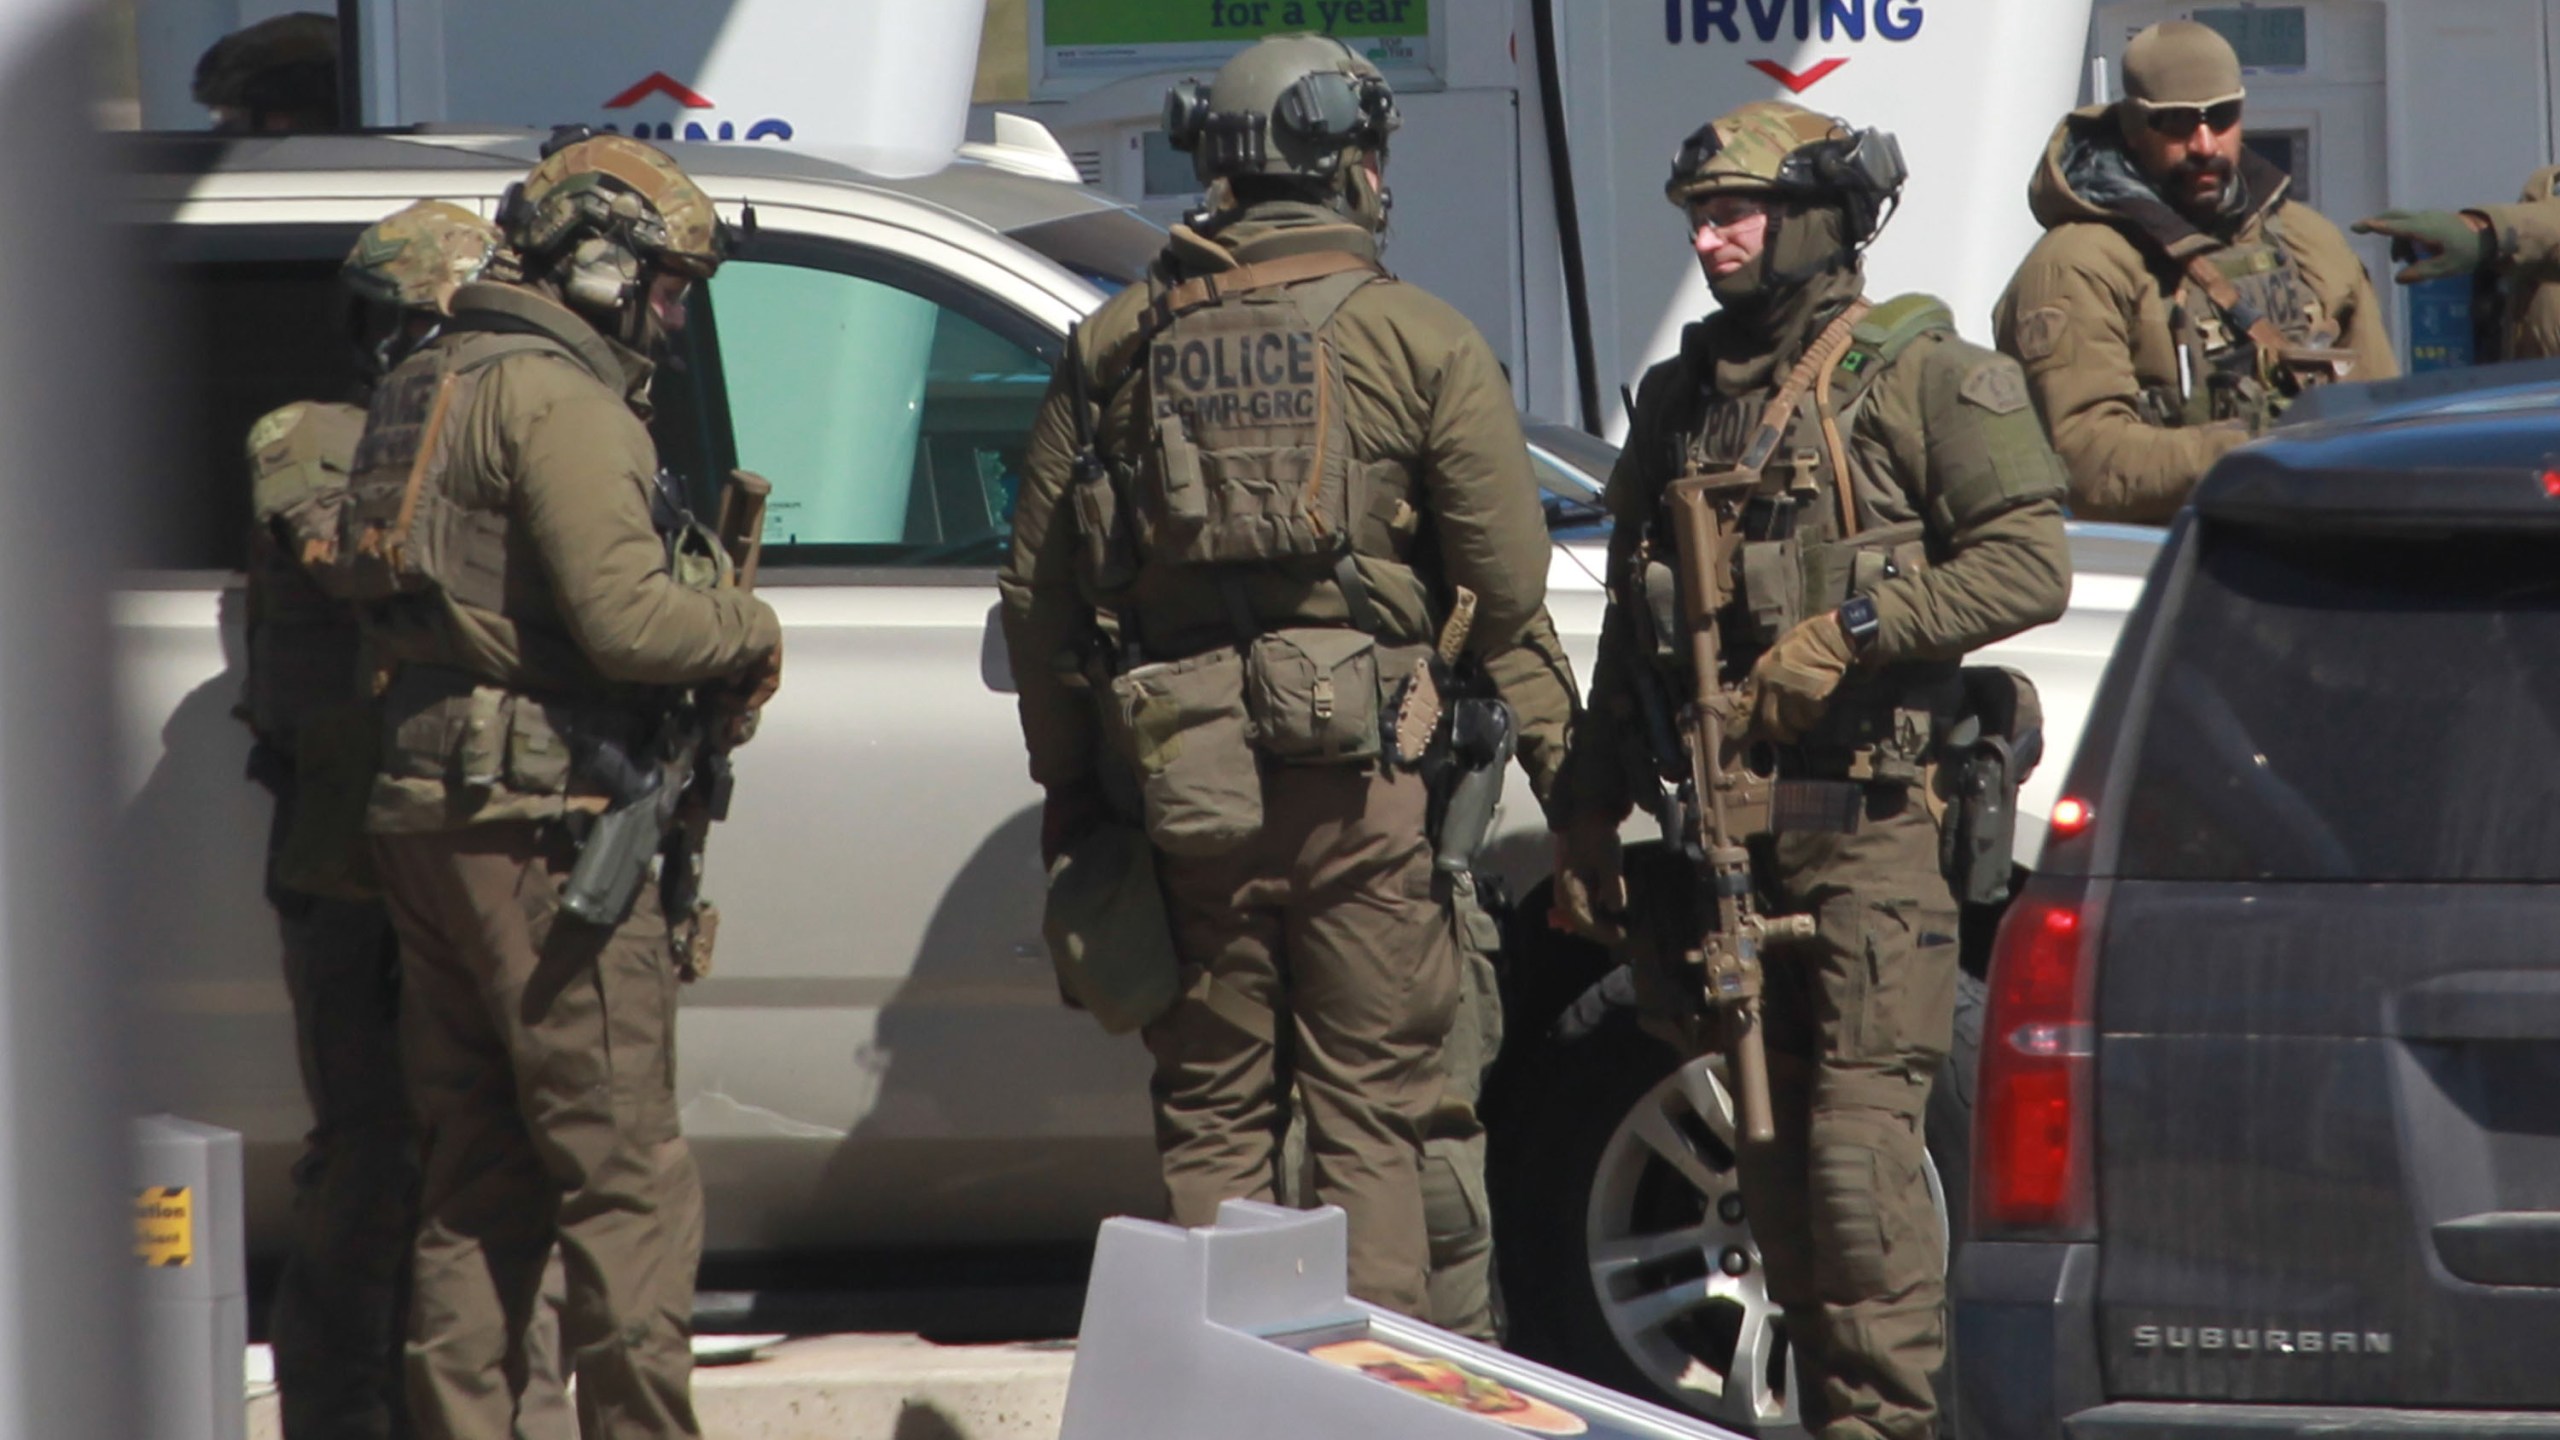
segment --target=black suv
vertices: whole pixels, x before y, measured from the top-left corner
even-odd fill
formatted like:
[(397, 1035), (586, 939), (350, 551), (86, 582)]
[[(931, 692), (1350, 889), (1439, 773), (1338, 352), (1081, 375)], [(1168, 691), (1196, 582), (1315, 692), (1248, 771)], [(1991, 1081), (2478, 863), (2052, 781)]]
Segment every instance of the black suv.
[(2174, 527), (2103, 680), (2038, 872), (2010, 911), (1995, 947), (1978, 1081), (1970, 1241), (1956, 1266), (1955, 1329), (1967, 1432), (1986, 1440), (2175, 1436), (2560, 1436), (2560, 385), (2482, 378), (2486, 388), (2291, 430), (2222, 461)]

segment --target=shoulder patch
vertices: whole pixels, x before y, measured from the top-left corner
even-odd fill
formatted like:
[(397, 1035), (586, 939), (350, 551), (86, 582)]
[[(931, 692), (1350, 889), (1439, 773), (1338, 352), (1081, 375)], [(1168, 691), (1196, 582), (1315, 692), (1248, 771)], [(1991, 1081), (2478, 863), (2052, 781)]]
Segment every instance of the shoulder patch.
[(1981, 364), (1962, 382), (1959, 392), (1962, 398), (1996, 415), (2007, 415), (2025, 408), (2031, 402), (2023, 375), (2016, 364), (2005, 357), (1996, 357)]
[(274, 410), (255, 422), (247, 438), (247, 451), (254, 456), (286, 438), (302, 420), (307, 408), (305, 402), (294, 402)]
[(2048, 359), (2057, 352), (2067, 328), (2068, 316), (2059, 306), (2042, 306), (2024, 312), (2016, 321), (2016, 339), (2021, 359), (2032, 362)]

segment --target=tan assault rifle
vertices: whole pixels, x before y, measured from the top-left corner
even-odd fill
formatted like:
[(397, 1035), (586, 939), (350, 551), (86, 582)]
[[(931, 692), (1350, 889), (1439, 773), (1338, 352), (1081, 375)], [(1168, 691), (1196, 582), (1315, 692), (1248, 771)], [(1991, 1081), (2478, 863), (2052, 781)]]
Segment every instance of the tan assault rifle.
[(1721, 683), (1722, 654), (1717, 620), (1731, 596), (1742, 508), (1760, 482), (1756, 470), (1740, 470), (1682, 478), (1665, 488), (1665, 507), (1680, 560), (1677, 571), (1693, 688), (1678, 712), (1679, 739), (1688, 759), (1686, 833), (1671, 837), (1697, 866), (1699, 889), (1690, 911), (1694, 935), (1682, 958), (1698, 972), (1705, 1004), (1718, 1017), (1742, 1134), (1754, 1144), (1774, 1139), (1764, 1040), (1762, 946), (1769, 940), (1811, 939), (1815, 927), (1811, 916), (1765, 917), (1758, 912), (1746, 839), (1770, 828), (1775, 777), (1754, 771), (1745, 763), (1738, 737), (1749, 721), (1736, 688)]
[[(661, 895), (679, 975), (688, 982), (709, 974), (719, 923), (718, 908), (701, 894), (704, 852), (711, 823), (726, 819), (734, 786), (731, 745), (751, 737), (757, 715), (749, 713), (733, 737), (720, 714), (699, 712), (691, 774), (678, 801), (661, 856)], [(770, 482), (753, 472), (737, 470), (723, 488), (713, 534), (733, 565), (733, 584), (751, 593), (759, 571)]]

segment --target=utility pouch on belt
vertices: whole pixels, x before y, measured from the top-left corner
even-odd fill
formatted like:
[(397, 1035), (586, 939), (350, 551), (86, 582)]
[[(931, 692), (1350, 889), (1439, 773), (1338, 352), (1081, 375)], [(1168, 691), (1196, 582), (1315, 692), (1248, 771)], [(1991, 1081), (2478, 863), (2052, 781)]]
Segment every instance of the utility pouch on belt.
[(1058, 859), (1049, 872), (1042, 927), (1062, 994), (1115, 1035), (1138, 1029), (1170, 1010), (1179, 992), (1179, 964), (1149, 842), (1134, 826), (1107, 824), (1093, 829)]
[(2040, 700), (2032, 682), (2019, 671), (1981, 666), (1961, 671), (1968, 710), (1947, 734), (1941, 753), (1949, 790), (1950, 812), (1941, 835), (1942, 869), (1959, 902), (1992, 905), (2005, 899), (2011, 890), (2018, 790), (2039, 760), (2043, 746)]
[(1224, 647), (1185, 659), (1141, 665), (1113, 677), (1107, 716), (1122, 754), (1138, 777), (1146, 835), (1168, 853), (1190, 859), (1229, 852), (1257, 835), (1263, 823), (1261, 784), (1246, 711), (1245, 656), (1237, 649)]
[(1245, 665), (1247, 707), (1260, 750), (1287, 765), (1359, 764), (1378, 758), (1381, 746), (1379, 655), (1374, 638), (1359, 630), (1327, 627), (1301, 627), (1264, 632), (1251, 642)]

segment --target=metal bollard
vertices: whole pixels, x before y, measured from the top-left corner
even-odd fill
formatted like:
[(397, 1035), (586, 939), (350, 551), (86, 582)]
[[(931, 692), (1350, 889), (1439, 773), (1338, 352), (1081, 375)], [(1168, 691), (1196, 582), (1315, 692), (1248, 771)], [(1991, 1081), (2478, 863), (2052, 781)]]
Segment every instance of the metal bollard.
[(242, 1157), (239, 1134), (163, 1114), (135, 1120), (136, 1182), (135, 1243), (148, 1440), (244, 1440), (246, 1436), (245, 1356), (247, 1342)]

